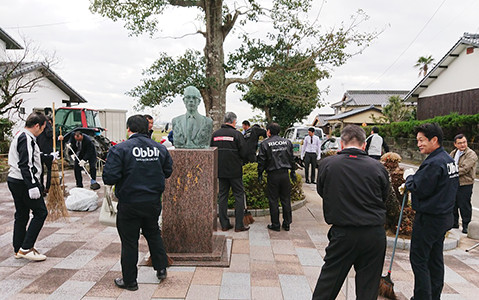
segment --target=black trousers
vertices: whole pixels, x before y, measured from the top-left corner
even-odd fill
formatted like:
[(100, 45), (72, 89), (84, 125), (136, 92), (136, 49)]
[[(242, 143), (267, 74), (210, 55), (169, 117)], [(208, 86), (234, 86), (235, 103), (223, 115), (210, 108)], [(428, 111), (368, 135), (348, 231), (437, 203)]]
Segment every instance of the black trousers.
[[(52, 157), (50, 156), (47, 157), (41, 156), (42, 166), (42, 173), (41, 171), (40, 179), (42, 184), (46, 190), (49, 190), (51, 184), (52, 164)], [(45, 184), (44, 178), (45, 172), (46, 170), (46, 182)]]
[(292, 223), (291, 196), (291, 186), (289, 176), (288, 169), (279, 169), (281, 170), (272, 171), (268, 172), (267, 183), (267, 192), (269, 203), (271, 222), (274, 227), (280, 227), (279, 214), (279, 206), (278, 197), (281, 203), (283, 210), (283, 224), (288, 225)]
[[(310, 152), (306, 152), (304, 157), (305, 171), (305, 179), (307, 180), (310, 178), (311, 178), (311, 182), (315, 182), (316, 178), (315, 177), (315, 173), (317, 166), (317, 157), (316, 153)], [(309, 170), (311, 164), (311, 177), (308, 177), (309, 175)]]
[(433, 299), (439, 299), (444, 285), (444, 271), (443, 244), (446, 232), (452, 227), (453, 221), (453, 214), (437, 215), (431, 215), (420, 213), (416, 213), (412, 232), (410, 254), (410, 261), (414, 275), (414, 300)]
[(148, 244), (154, 270), (160, 270), (166, 268), (168, 264), (167, 257), (158, 223), (158, 219), (161, 212), (161, 202), (122, 203), (121, 200), (118, 205), (117, 224), (117, 228), (121, 242), (121, 262), (123, 279), (125, 283), (130, 284), (136, 282), (137, 276), (138, 248), (138, 242), (141, 230)]
[[(25, 183), (18, 181), (12, 181), (8, 180), (8, 187), (13, 197), (15, 206), (13, 241), (13, 245), (15, 253), (21, 248), (25, 249), (25, 250), (33, 248), (37, 238), (42, 228), (48, 213), (43, 197), (36, 199), (30, 199), (28, 192), (28, 189)], [(30, 211), (32, 211), (33, 215), (27, 230), (27, 225), (30, 219)]]
[[(82, 177), (82, 173), (81, 172), (84, 168), (80, 167), (77, 160), (75, 160), (74, 165), (74, 173), (77, 187), (83, 187)], [(88, 160), (90, 169), (90, 175), (93, 180), (96, 180), (96, 164), (97, 160), (95, 155), (90, 157), (86, 157), (82, 158), (79, 159)]]
[(245, 206), (244, 205), (245, 198), (244, 197), (244, 189), (242, 180), (241, 176), (237, 178), (219, 178), (219, 217), (220, 223), (222, 228), (227, 228), (231, 225), (229, 219), (227, 215), (228, 203), (228, 198), (230, 189), (231, 187), (235, 200), (235, 228), (240, 229), (244, 227), (243, 219)]
[(313, 300), (335, 300), (351, 267), (354, 266), (356, 273), (355, 281), (356, 287), (356, 299), (367, 300), (376, 300), (378, 296), (379, 284), (384, 261), (386, 245), (386, 238), (385, 231), (383, 226), (366, 227), (338, 227), (333, 225), (330, 229), (328, 233), (329, 244), (326, 249), (326, 255), (324, 259), (324, 263), (313, 294)]
[(454, 224), (458, 224), (459, 218), (459, 211), (461, 216), (463, 228), (467, 228), (472, 216), (472, 210), (471, 199), (473, 188), (473, 184), (469, 185), (459, 186), (456, 196), (456, 199), (454, 211)]

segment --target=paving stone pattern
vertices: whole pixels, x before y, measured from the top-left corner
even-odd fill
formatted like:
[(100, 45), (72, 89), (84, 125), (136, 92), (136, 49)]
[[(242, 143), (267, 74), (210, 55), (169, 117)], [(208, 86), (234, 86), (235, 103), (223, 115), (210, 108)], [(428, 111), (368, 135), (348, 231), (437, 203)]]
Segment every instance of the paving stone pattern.
[[(120, 255), (120, 242), (116, 229), (100, 225), (98, 221), (99, 211), (89, 212), (71, 212), (70, 219), (46, 223), (36, 244), (37, 249), (49, 257), (43, 262), (30, 262), (23, 259), (15, 259), (11, 243), (12, 239), (14, 205), (6, 183), (0, 183), (0, 299), (213, 299), (276, 299), (295, 300), (310, 299), (320, 272), (328, 241), (326, 236), (329, 226), (324, 222), (320, 198), (316, 193), (313, 185), (303, 185), (308, 200), (305, 206), (293, 212), (293, 221), (290, 231), (273, 232), (268, 230), (269, 217), (257, 217), (249, 232), (216, 232), (233, 238), (230, 268), (200, 267), (169, 267), (167, 279), (159, 281), (150, 267), (139, 267), (138, 278), (139, 290), (133, 292), (120, 289), (114, 285), (113, 279), (121, 276)], [(477, 242), (458, 233), (461, 238), (458, 249), (445, 252), (446, 274), (442, 299), (477, 299), (479, 294), (479, 248), (467, 253), (463, 251)], [(398, 299), (409, 299), (412, 295), (413, 277), (406, 250), (397, 250), (392, 275)], [(355, 299), (354, 286), (354, 272), (352, 269), (338, 299)], [(140, 240), (140, 260), (147, 254), (148, 248), (145, 239)], [(391, 253), (388, 248), (384, 270), (388, 267)], [(74, 182), (72, 172), (68, 171), (66, 177), (67, 182)], [(66, 189), (73, 187), (70, 183)]]

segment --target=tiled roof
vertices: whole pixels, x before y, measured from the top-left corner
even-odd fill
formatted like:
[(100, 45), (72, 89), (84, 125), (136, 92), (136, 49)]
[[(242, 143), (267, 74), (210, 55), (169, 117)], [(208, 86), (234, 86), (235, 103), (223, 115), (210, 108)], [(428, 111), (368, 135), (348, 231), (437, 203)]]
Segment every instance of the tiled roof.
[(445, 69), (463, 52), (465, 48), (472, 46), (478, 48), (479, 46), (479, 34), (464, 33), (464, 34), (456, 43), (437, 64), (435, 64), (433, 68), (431, 68), (427, 75), (422, 78), (412, 90), (408, 93), (404, 99), (412, 102), (416, 102), (419, 96)]
[(378, 106), (385, 105), (389, 102), (389, 97), (394, 96), (398, 96), (402, 97), (406, 96), (409, 91), (405, 90), (348, 90), (344, 95), (342, 100), (331, 105), (331, 107), (336, 107), (340, 106), (344, 104), (347, 106), (366, 106), (373, 105)]
[(339, 120), (344, 119), (351, 116), (370, 110), (375, 110), (379, 112), (381, 112), (381, 110), (377, 108), (373, 105), (369, 105), (371, 106), (362, 107), (351, 110), (340, 114), (329, 117), (325, 119), (326, 121), (333, 120)]
[(6, 44), (6, 49), (23, 49), (21, 45), (18, 43), (11, 37), (1, 28), (0, 29), (0, 40), (4, 41)]
[(316, 120), (318, 120), (316, 124), (313, 125), (318, 126), (322, 126), (326, 124), (327, 123), (326, 119), (330, 117), (334, 116), (334, 114), (318, 114), (315, 119)]
[[(88, 102), (77, 92), (53, 71), (48, 67), (38, 62), (25, 62), (20, 64), (11, 75), (12, 79), (13, 78), (35, 71), (41, 71), (45, 72), (45, 77), (55, 84), (59, 88), (64, 92), (70, 97), (70, 102), (83, 103)], [(0, 63), (0, 71), (6, 67), (7, 63)]]

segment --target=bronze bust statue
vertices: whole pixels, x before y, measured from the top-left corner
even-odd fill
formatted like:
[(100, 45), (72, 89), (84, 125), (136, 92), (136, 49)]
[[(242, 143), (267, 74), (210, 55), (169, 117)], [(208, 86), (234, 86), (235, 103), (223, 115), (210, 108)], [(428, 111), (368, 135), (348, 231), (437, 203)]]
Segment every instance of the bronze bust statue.
[(185, 87), (183, 101), (187, 110), (186, 114), (175, 117), (172, 121), (174, 140), (174, 144), (175, 148), (201, 149), (210, 147), (210, 141), (212, 133), (213, 123), (212, 119), (208, 117), (200, 115), (198, 112), (198, 106), (202, 98), (199, 90), (193, 86)]

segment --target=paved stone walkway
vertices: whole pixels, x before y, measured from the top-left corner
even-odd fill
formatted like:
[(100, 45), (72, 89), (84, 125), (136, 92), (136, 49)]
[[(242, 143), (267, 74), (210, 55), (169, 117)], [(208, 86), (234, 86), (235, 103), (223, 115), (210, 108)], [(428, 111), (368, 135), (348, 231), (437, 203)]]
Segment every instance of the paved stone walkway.
[[(159, 283), (152, 269), (148, 267), (139, 267), (139, 290), (134, 292), (122, 290), (115, 287), (113, 279), (120, 276), (120, 242), (115, 228), (109, 228), (98, 224), (99, 210), (92, 212), (72, 212), (69, 221), (46, 223), (36, 244), (37, 249), (49, 257), (46, 261), (36, 263), (14, 258), (11, 244), (12, 238), (14, 205), (6, 183), (0, 183), (0, 299), (192, 299), (310, 299), (323, 262), (329, 226), (324, 223), (320, 198), (316, 193), (313, 185), (303, 185), (308, 200), (305, 206), (293, 212), (293, 223), (289, 232), (271, 232), (266, 229), (270, 217), (257, 217), (249, 232), (235, 233), (231, 230), (225, 234), (233, 238), (230, 268), (194, 267), (171, 267), (168, 271), (168, 278)], [(445, 252), (446, 278), (442, 299), (479, 299), (479, 247), (468, 254), (464, 250), (477, 242), (462, 235), (459, 248)], [(412, 295), (413, 277), (406, 250), (398, 250), (391, 276), (399, 299), (408, 299)], [(350, 272), (348, 280), (337, 299), (355, 299), (354, 288), (354, 271)], [(141, 238), (140, 259), (147, 253), (146, 241)], [(388, 249), (385, 267), (389, 264), (392, 249)], [(68, 182), (74, 182), (73, 175), (70, 170), (66, 177)]]

